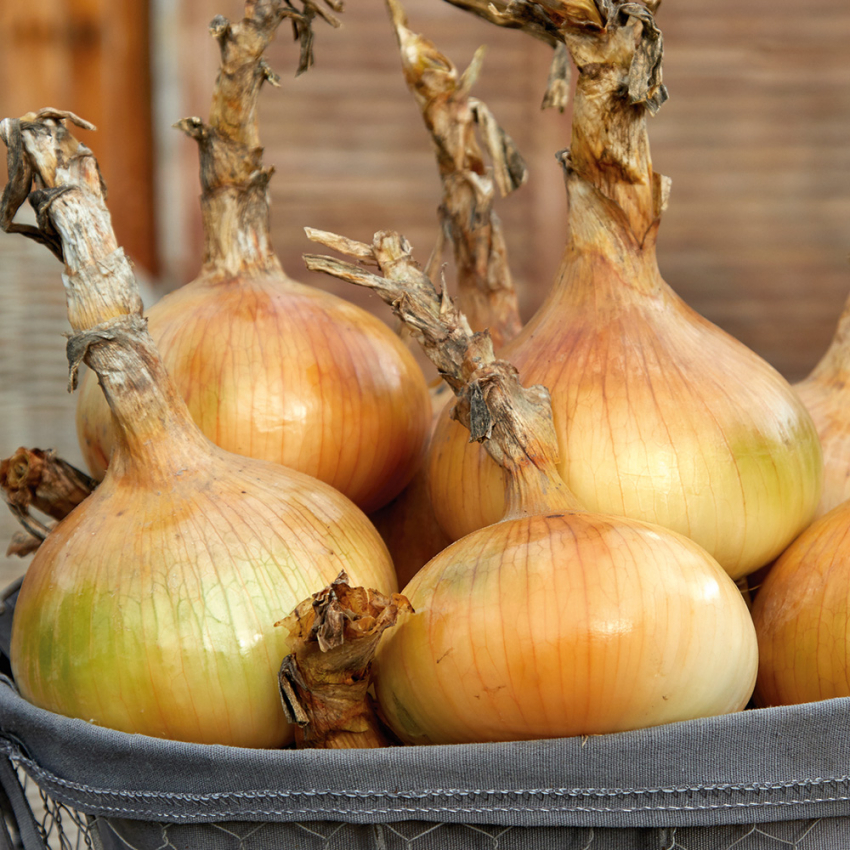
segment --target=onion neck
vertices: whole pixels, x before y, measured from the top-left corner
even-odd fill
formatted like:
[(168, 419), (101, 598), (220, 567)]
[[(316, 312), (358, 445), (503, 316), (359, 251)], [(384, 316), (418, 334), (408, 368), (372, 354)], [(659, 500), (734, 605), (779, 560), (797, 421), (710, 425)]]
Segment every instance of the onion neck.
[(574, 103), (571, 147), (557, 156), (564, 169), (569, 205), (569, 229), (565, 263), (583, 263), (588, 267), (571, 284), (584, 284), (598, 296), (598, 286), (623, 286), (636, 290), (655, 292), (663, 285), (657, 271), (655, 244), (659, 222), (669, 194), (669, 180), (653, 170), (647, 131), (647, 111), (656, 111), (667, 95), (660, 79), (661, 37), (648, 10), (614, 12), (605, 26), (590, 34), (565, 32), (564, 38), (579, 72)]
[(554, 463), (546, 458), (538, 458), (534, 460), (528, 459), (524, 463), (506, 464), (506, 511), (501, 521), (506, 521), (528, 517), (583, 510), (578, 501), (562, 479)]
[(214, 87), (208, 124), (196, 117), (183, 119), (176, 125), (199, 144), (204, 240), (204, 274), (231, 278), (270, 273), (283, 276), (281, 266), (273, 251), (270, 237), (268, 184), (274, 169), (263, 167), (258, 122), (259, 95), (264, 82), (269, 81), (276, 85), (278, 78), (263, 59), (263, 53), (273, 39), (286, 11), (280, 2), (259, 0), (248, 4), (246, 17), (234, 25), (219, 15), (209, 27), (220, 48), (220, 68)]
[[(142, 316), (142, 303), (129, 260), (117, 244), (99, 182), (85, 176), (97, 168), (92, 155), (72, 138), (62, 126), (53, 122), (34, 138), (43, 147), (32, 151), (37, 163), (72, 154), (80, 172), (54, 192), (47, 192), (37, 211), (40, 217), (48, 216), (53, 229), (61, 239), (65, 264), (64, 282), (69, 319), (74, 333), (68, 340), (67, 351), (71, 369), (71, 386), (75, 386), (77, 370), (84, 361), (97, 375), (116, 422), (115, 475), (133, 469), (138, 480), (168, 478), (175, 469), (188, 465), (192, 449), (198, 458), (209, 456), (208, 441), (194, 425), (189, 412), (166, 371)], [(59, 155), (51, 151), (53, 138)]]
[(814, 382), (829, 385), (832, 390), (846, 390), (850, 393), (850, 376), (847, 371), (850, 366), (850, 299), (848, 299), (841, 314), (835, 333), (826, 352), (806, 379), (805, 383)]
[(239, 278), (260, 274), (283, 276), (282, 268), (271, 244), (267, 190), (268, 174), (260, 171), (262, 179), (246, 186), (224, 186), (204, 191), (201, 198), (204, 245), (203, 273), (208, 276)]
[[(600, 37), (593, 56), (587, 55), (588, 65), (580, 65), (574, 104), (570, 157), (572, 170), (621, 210), (624, 221), (639, 242), (657, 216), (653, 195), (653, 175), (646, 123), (646, 107), (642, 104), (631, 104), (623, 92), (628, 89), (629, 68), (634, 50), (630, 28), (618, 28), (614, 34)], [(577, 60), (592, 52), (585, 47), (584, 51), (576, 47), (573, 52)]]
[(558, 472), (558, 441), (552, 416), (549, 392), (544, 386), (522, 386), (516, 369), (504, 360), (485, 362), (477, 356), (476, 347), (486, 358), (487, 352), (477, 346), (480, 336), (469, 345), (474, 357), (466, 359), (481, 362), (459, 391), (454, 415), (470, 432), (472, 439), (480, 441), (493, 459), (506, 473), (506, 494), (507, 508), (503, 520), (583, 509)]
[(173, 479), (174, 473), (209, 466), (210, 443), (194, 424), (184, 401), (167, 373), (153, 341), (143, 324), (135, 331), (112, 332), (113, 338), (89, 345), (86, 357), (87, 365), (97, 373), (102, 390), (113, 415), (115, 444), (108, 472), (113, 477), (131, 477), (134, 487), (146, 482), (150, 486), (158, 486)]

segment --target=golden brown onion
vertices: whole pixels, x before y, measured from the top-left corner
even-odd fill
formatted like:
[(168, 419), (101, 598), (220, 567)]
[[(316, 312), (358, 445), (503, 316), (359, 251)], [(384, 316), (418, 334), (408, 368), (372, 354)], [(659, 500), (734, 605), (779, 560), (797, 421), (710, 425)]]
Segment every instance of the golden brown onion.
[[(668, 181), (652, 169), (646, 132), (646, 111), (656, 111), (667, 95), (660, 77), (660, 34), (648, 9), (635, 4), (616, 2), (602, 23), (581, 23), (583, 16), (556, 21), (579, 69), (573, 119), (573, 147), (561, 154), (570, 205), (570, 235), (555, 286), (540, 311), (500, 353), (517, 366), (525, 383), (540, 383), (550, 388), (561, 453), (560, 472), (586, 508), (652, 522), (687, 535), (711, 553), (733, 577), (743, 576), (775, 558), (810, 521), (820, 494), (822, 461), (819, 441), (809, 414), (787, 382), (767, 363), (689, 308), (660, 277), (655, 251), (656, 234), (669, 189)], [(504, 511), (502, 474), (479, 447), (470, 445), (464, 430), (444, 413), (433, 437), (429, 463), (430, 492), (440, 525), (454, 539), (497, 520)]]
[(826, 352), (807, 378), (795, 385), (796, 390), (812, 417), (823, 448), (824, 464), (823, 484), (820, 501), (815, 517), (820, 517), (850, 498), (850, 352), (850, 301), (841, 316), (834, 336)]
[(757, 703), (763, 706), (787, 705), (850, 696), (850, 503), (844, 502), (814, 522), (791, 544), (773, 566), (756, 595), (753, 612), (759, 643), (759, 671), (755, 696)]
[(10, 147), (10, 185), (28, 195), (34, 174), (44, 191), (33, 194), (41, 226), (40, 238), (57, 246), (65, 261), (64, 279), (73, 334), (67, 348), (73, 376), (83, 359), (98, 376), (114, 417), (116, 448), (102, 484), (50, 532), (29, 566), (16, 607), (11, 653), (14, 676), (23, 696), (42, 708), (120, 730), (187, 741), (274, 748), (292, 736), (282, 710), (275, 680), (281, 659), (288, 651), (287, 637), (273, 624), (344, 570), (357, 583), (389, 593), (396, 589), (393, 567), (382, 541), (363, 513), (337, 490), (304, 474), (274, 464), (231, 454), (212, 444), (193, 423), (146, 330), (130, 264), (115, 240), (94, 157), (65, 130), (61, 115), (51, 110), (0, 125), (0, 134)]
[(379, 265), (384, 277), (327, 257), (307, 257), (308, 266), (375, 289), (409, 325), (459, 398), (454, 414), (506, 472), (508, 510), (502, 521), (474, 532), (449, 546), (421, 569), (403, 591), (416, 610), (386, 636), (377, 653), (376, 690), (385, 718), (402, 741), (419, 744), (510, 740), (611, 732), (740, 710), (751, 696), (757, 664), (755, 633), (744, 599), (720, 565), (693, 541), (656, 525), (583, 511), (556, 471), (557, 442), (547, 390), (538, 386), (523, 389), (513, 366), (495, 358), (488, 334), (476, 334), (416, 266), (403, 239), (392, 233), (377, 234), (371, 248), (328, 234), (311, 233), (314, 240)]
[[(178, 124), (200, 147), (205, 254), (202, 270), (194, 281), (166, 297), (148, 311), (149, 328), (167, 367), (197, 424), (208, 437), (226, 450), (290, 466), (333, 485), (367, 511), (378, 509), (399, 493), (421, 464), (429, 434), (430, 410), (426, 380), (411, 354), (383, 322), (342, 299), (297, 283), (284, 274), (270, 242), (268, 184), (272, 170), (264, 168), (257, 126), (257, 105), (261, 79), (271, 73), (260, 57), (280, 20), (280, 3), (272, 3), (264, 27), (232, 26), (218, 17), (211, 27), (221, 46), (221, 69), (214, 92), (209, 125), (194, 117)], [(87, 376), (80, 395), (77, 424), (83, 454), (94, 476), (101, 477), (112, 452), (111, 417), (93, 376)]]

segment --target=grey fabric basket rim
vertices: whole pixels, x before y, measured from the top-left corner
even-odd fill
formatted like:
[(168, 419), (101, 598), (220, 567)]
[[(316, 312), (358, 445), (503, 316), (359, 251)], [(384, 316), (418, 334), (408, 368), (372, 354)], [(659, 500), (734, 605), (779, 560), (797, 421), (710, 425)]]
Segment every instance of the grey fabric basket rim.
[(37, 709), (21, 698), (7, 678), (0, 681), (0, 750), (15, 766), (23, 769), (56, 801), (92, 815), (174, 823), (238, 821), (336, 821), (367, 824), (413, 820), (519, 826), (636, 827), (708, 826), (850, 815), (850, 700), (843, 699), (792, 707), (752, 711), (593, 738), (352, 751), (265, 751), (180, 743), (113, 731)]

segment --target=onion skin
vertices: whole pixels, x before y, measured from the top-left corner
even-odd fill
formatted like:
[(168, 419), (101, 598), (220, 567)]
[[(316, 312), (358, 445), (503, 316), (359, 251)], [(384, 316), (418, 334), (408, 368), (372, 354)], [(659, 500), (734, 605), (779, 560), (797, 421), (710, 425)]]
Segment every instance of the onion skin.
[(749, 700), (756, 674), (757, 656), (755, 634), (744, 600), (720, 567), (691, 541), (629, 520), (577, 512), (504, 521), (475, 532), (452, 545), (422, 569), (404, 591), (416, 611), (384, 638), (377, 655), (377, 693), (383, 712), (396, 735), (410, 744), (501, 741), (609, 733), (741, 710)]
[(756, 596), (753, 614), (759, 641), (760, 662), (755, 699), (760, 706), (789, 705), (850, 696), (850, 503), (845, 502), (816, 521), (799, 536), (774, 564)]
[(523, 386), (513, 365), (496, 357), (488, 333), (473, 334), (468, 323), (414, 262), (408, 242), (393, 232), (376, 233), (371, 247), (336, 235), (312, 231), (310, 238), (349, 256), (376, 263), (381, 276), (328, 256), (307, 255), (307, 266), (375, 290), (408, 325), (457, 397), (455, 417), (506, 472), (506, 518), (467, 535), (433, 558), (403, 590), (415, 610), (377, 649), (376, 691), (385, 719), (401, 741), (419, 744), (500, 741), (615, 732), (740, 710), (748, 701), (757, 674), (756, 633), (744, 598), (721, 566), (693, 541), (656, 525), (584, 511), (556, 471), (557, 441), (548, 390), (541, 386)]
[(248, 747), (277, 747), (288, 743), (292, 734), (281, 709), (276, 680), (281, 659), (289, 652), (287, 637), (274, 623), (344, 569), (360, 584), (393, 592), (396, 578), (388, 554), (366, 518), (333, 489), (299, 473), (283, 475), (280, 467), (248, 459), (233, 460), (211, 445), (209, 453), (182, 473), (179, 493), (163, 481), (143, 481), (139, 475), (111, 475), (51, 533), (33, 558), (17, 603), (11, 652), (15, 679), (23, 696), (36, 706), (122, 731), (184, 741)]
[(34, 557), (20, 591), (13, 628), (10, 662), (23, 696), (42, 708), (127, 732), (233, 746), (274, 747), (290, 738), (277, 690), (276, 673), (287, 646), (275, 624), (308, 594), (320, 590), (342, 570), (364, 584), (388, 593), (395, 589), (395, 574), (385, 546), (363, 513), (339, 492), (309, 476), (276, 465), (227, 453), (210, 442), (193, 422), (150, 337), (130, 262), (117, 244), (103, 196), (103, 184), (93, 154), (68, 133), (64, 120), (81, 121), (68, 113), (47, 110), (0, 122), (0, 136), (10, 148), (10, 187), (34, 202), (42, 239), (53, 240), (65, 263), (64, 283), (71, 333), (67, 345), (72, 389), (83, 361), (97, 374), (115, 421), (116, 446), (102, 484), (53, 529)]
[[(344, 300), (281, 276), (255, 276), (233, 279), (205, 275), (165, 297), (148, 311), (149, 328), (168, 370), (201, 430), (220, 447), (232, 452), (289, 466), (333, 485), (367, 512), (385, 505), (404, 488), (424, 459), (430, 429), (430, 399), (425, 378), (410, 352), (383, 322)], [(82, 383), (76, 423), (84, 458), (95, 478), (102, 477), (112, 450), (111, 415), (94, 376), (87, 373)]]
[[(596, 274), (594, 291), (581, 284), (587, 271), (604, 263), (576, 263), (569, 253), (556, 291), (516, 339), (500, 353), (518, 367), (523, 383), (540, 383), (550, 388), (562, 459), (558, 468), (568, 486), (589, 510), (617, 514), (656, 523), (696, 540), (736, 579), (774, 559), (811, 520), (820, 494), (822, 467), (821, 448), (812, 420), (791, 388), (770, 365), (689, 308), (659, 277), (653, 255), (644, 266), (646, 293)], [(504, 513), (504, 475), (479, 446), (470, 445), (465, 430), (444, 413), (433, 434), (428, 466), (431, 497), (440, 525), (453, 540), (499, 519)]]
[(824, 462), (824, 473), (821, 497), (815, 516), (820, 517), (850, 498), (850, 426), (847, 413), (850, 408), (850, 353), (850, 301), (843, 311), (833, 338), (826, 352), (807, 378), (795, 385), (795, 389), (811, 415), (817, 429), (823, 450)]
[[(420, 467), (430, 434), (430, 402), (426, 380), (411, 354), (383, 322), (339, 298), (299, 284), (285, 274), (271, 244), (269, 183), (274, 169), (263, 167), (258, 122), (260, 91), (265, 80), (277, 80), (262, 56), (282, 20), (293, 21), (294, 6), (281, 0), (246, 4), (244, 20), (232, 24), (219, 15), (209, 28), (220, 47), (220, 70), (214, 86), (208, 124), (196, 117), (184, 118), (175, 125), (199, 144), (204, 253), (202, 269), (196, 280), (163, 299), (149, 311), (150, 330), (167, 368), (201, 430), (218, 445), (231, 452), (282, 464), (331, 484), (369, 512), (395, 498)], [(77, 421), (82, 452), (95, 478), (102, 475), (111, 453), (110, 415), (90, 377), (80, 397)], [(296, 15), (303, 71), (311, 58), (313, 14)]]

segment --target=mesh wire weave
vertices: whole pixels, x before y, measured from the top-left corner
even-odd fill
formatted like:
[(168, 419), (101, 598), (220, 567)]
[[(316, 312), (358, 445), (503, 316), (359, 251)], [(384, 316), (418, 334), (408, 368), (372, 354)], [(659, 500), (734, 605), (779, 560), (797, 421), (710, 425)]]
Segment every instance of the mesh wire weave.
[[(243, 823), (175, 824), (88, 817), (57, 802), (24, 778), (42, 838), (49, 850), (205, 850), (270, 850), (274, 848), (297, 848), (301, 850), (842, 850), (850, 845), (850, 818), (831, 818), (785, 821), (770, 824), (668, 829), (607, 829), (552, 827), (533, 828), (433, 823), (418, 821), (373, 825), (322, 822), (300, 823)], [(14, 827), (10, 825), (13, 847), (18, 847)]]

